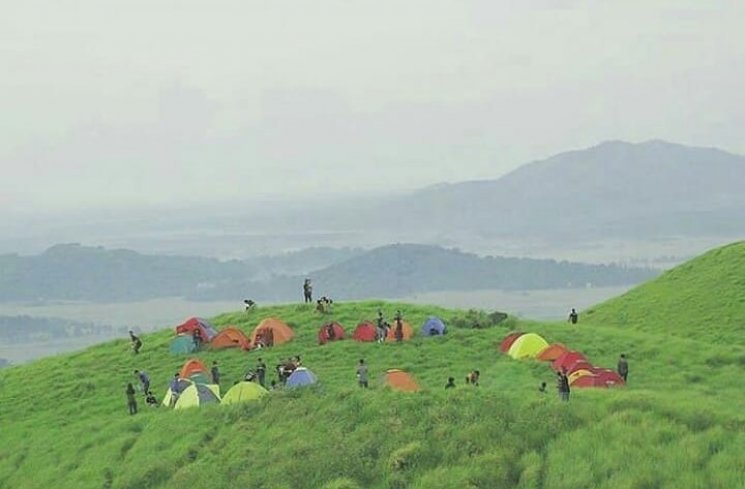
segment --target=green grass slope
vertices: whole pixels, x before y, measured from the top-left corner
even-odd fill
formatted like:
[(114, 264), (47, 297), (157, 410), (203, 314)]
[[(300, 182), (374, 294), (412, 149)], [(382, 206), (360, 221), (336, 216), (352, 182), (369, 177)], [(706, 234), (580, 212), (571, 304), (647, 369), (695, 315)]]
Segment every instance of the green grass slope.
[(587, 311), (584, 315), (586, 320), (598, 324), (609, 324), (625, 328), (655, 332), (684, 337), (705, 339), (710, 342), (741, 345), (745, 342), (745, 242), (738, 242), (714, 250), (668, 271), (658, 278), (631, 290), (627, 293)]
[[(742, 363), (711, 363), (709, 359), (731, 354), (731, 347), (685, 338), (669, 338), (663, 346), (657, 334), (611, 327), (594, 330), (565, 324), (511, 323), (487, 329), (453, 328), (446, 337), (417, 338), (402, 344), (358, 343), (348, 340), (318, 347), (315, 333), (323, 320), (308, 306), (288, 305), (220, 316), (214, 320), (220, 327), (232, 323), (249, 332), (262, 317), (277, 316), (292, 324), (297, 334), (293, 342), (260, 352), (208, 351), (197, 354), (206, 362), (219, 361), (224, 375), (223, 392), (262, 356), (270, 365), (297, 353), (322, 381), (317, 388), (275, 392), (255, 403), (178, 411), (144, 408), (135, 416), (127, 415), (124, 388), (136, 367), (149, 371), (158, 396), (185, 359), (167, 353), (172, 329), (146, 336), (143, 353), (133, 356), (126, 340), (110, 342), (82, 351), (0, 371), (0, 488), (264, 488), (269, 489), (436, 488), (745, 488), (745, 425)], [(595, 364), (613, 366), (620, 350), (631, 354), (630, 386), (622, 389), (573, 391), (570, 403), (560, 403), (554, 392), (553, 376), (545, 363), (512, 360), (496, 351), (500, 340), (514, 327), (541, 333), (551, 341), (559, 341), (585, 352)], [(373, 318), (379, 305), (391, 316), (398, 307), (415, 327), (431, 313), (450, 321), (464, 313), (431, 307), (364, 302), (339, 304), (331, 318), (343, 323), (349, 332), (360, 319)], [(367, 359), (373, 380), (392, 366), (409, 370), (424, 387), (420, 393), (391, 392), (373, 381), (370, 390), (357, 388), (354, 371), (358, 358)], [(482, 372), (481, 387), (463, 386), (463, 377), (474, 367)], [(443, 387), (449, 374), (457, 378), (458, 388), (445, 391)], [(552, 392), (542, 395), (536, 390), (541, 381), (548, 382)]]

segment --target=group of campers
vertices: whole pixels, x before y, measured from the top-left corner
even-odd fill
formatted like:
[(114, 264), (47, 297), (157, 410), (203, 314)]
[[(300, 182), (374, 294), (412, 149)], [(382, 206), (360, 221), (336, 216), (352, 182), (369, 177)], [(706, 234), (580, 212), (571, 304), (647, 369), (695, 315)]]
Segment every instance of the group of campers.
[[(289, 378), (302, 364), (301, 357), (297, 355), (278, 362), (275, 367), (276, 379), (272, 379), (267, 387), (267, 365), (262, 358), (258, 358), (255, 367), (247, 370), (241, 380), (256, 383), (267, 389), (277, 389), (286, 384)], [(125, 391), (128, 403), (129, 414), (137, 414), (137, 404), (136, 393), (141, 390), (146, 406), (158, 407), (159, 403), (150, 389), (150, 376), (144, 370), (134, 370), (134, 374), (141, 386), (137, 390), (132, 383), (128, 383)], [(393, 326), (386, 320), (381, 309), (377, 310), (375, 341), (382, 344), (390, 336), (397, 342), (404, 341), (404, 324), (402, 312), (398, 309), (392, 320)], [(558, 397), (563, 401), (568, 401), (570, 394), (570, 379), (567, 370), (563, 367), (556, 375)], [(170, 406), (174, 406), (181, 393), (189, 384), (176, 373), (170, 383)], [(258, 333), (255, 338), (254, 350), (274, 346), (273, 330), (269, 328)], [(356, 376), (359, 387), (368, 388), (369, 384), (368, 368), (363, 358), (356, 364)], [(618, 375), (626, 382), (628, 378), (629, 367), (625, 354), (621, 354), (617, 367)], [(130, 329), (129, 333), (133, 354), (139, 354), (144, 342)], [(480, 370), (472, 370), (465, 378), (465, 385), (477, 387), (480, 381)], [(322, 313), (329, 312), (333, 302), (330, 298), (323, 297), (317, 301), (316, 310)], [(305, 279), (303, 285), (304, 303), (312, 303), (312, 285), (310, 279)], [(195, 328), (192, 334), (195, 350), (200, 351), (204, 341), (200, 328)], [(216, 360), (210, 371), (212, 383), (220, 386), (221, 373)], [(329, 340), (336, 339), (336, 332), (332, 323), (326, 326), (326, 334)], [(577, 325), (578, 314), (573, 307), (567, 321)], [(247, 299), (244, 303), (248, 312), (252, 311), (257, 305), (253, 300)], [(455, 377), (448, 377), (445, 389), (456, 388)], [(547, 393), (547, 383), (543, 381), (539, 387), (539, 392)]]

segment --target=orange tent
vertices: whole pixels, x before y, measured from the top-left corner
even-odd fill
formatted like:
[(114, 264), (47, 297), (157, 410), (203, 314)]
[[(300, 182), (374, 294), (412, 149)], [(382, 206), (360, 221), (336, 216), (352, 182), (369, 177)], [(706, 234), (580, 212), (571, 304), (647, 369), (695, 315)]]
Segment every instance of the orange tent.
[(295, 336), (292, 330), (287, 324), (280, 320), (275, 318), (266, 318), (260, 322), (260, 323), (254, 330), (251, 337), (251, 345), (257, 345), (257, 337), (261, 339), (264, 342), (264, 346), (272, 346), (276, 344), (281, 344), (291, 340)]
[(181, 379), (188, 379), (192, 375), (199, 372), (206, 373), (209, 371), (200, 359), (189, 359), (183, 366), (179, 374)]
[(512, 345), (520, 336), (525, 333), (519, 332), (512, 332), (506, 336), (503, 340), (500, 345), (500, 351), (503, 353), (507, 353)]
[(385, 375), (384, 381), (385, 385), (395, 390), (410, 392), (414, 392), (419, 390), (419, 386), (413, 378), (406, 372), (399, 369), (389, 369)]
[(210, 343), (211, 347), (217, 349), (236, 347), (246, 350), (250, 350), (250, 341), (246, 335), (239, 329), (232, 326), (228, 326), (217, 334)]
[(555, 343), (550, 345), (540, 352), (536, 358), (542, 361), (555, 361), (565, 353), (569, 351), (563, 344), (559, 343)]
[[(405, 341), (410, 339), (413, 335), (414, 331), (410, 324), (405, 321), (402, 321), (402, 331), (403, 335), (402, 340)], [(396, 325), (395, 320), (390, 328), (386, 337), (386, 342), (396, 342), (396, 337), (395, 333), (396, 331)]]

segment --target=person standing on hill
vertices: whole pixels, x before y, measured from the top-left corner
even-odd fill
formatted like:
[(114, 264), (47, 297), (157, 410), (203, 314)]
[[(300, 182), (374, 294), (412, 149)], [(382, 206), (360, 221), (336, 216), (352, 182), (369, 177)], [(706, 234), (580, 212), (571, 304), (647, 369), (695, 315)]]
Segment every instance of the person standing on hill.
[(133, 330), (129, 330), (130, 339), (131, 341), (134, 354), (138, 354), (142, 346), (142, 342), (140, 338), (134, 334)]
[(310, 279), (306, 278), (303, 284), (304, 302), (307, 303), (311, 303), (313, 302), (312, 297), (312, 284)]
[(193, 332), (193, 339), (195, 350), (198, 351), (202, 348), (201, 347), (203, 340), (200, 329), (196, 328)]
[(181, 392), (180, 387), (179, 377), (179, 373), (175, 373), (173, 378), (170, 383), (171, 398), (169, 406), (174, 407), (179, 397)]
[(627, 382), (628, 372), (628, 363), (625, 354), (621, 354), (618, 362), (617, 369), (619, 376), (623, 379), (625, 383)]
[(212, 379), (214, 384), (219, 385), (220, 383), (220, 373), (217, 361), (213, 361), (213, 364), (211, 369), (211, 373)]
[(256, 369), (257, 378), (259, 383), (262, 387), (266, 387), (265, 384), (265, 378), (267, 366), (262, 358), (258, 358), (257, 362)]
[(367, 365), (365, 365), (364, 359), (360, 359), (357, 368), (356, 373), (359, 387), (368, 388), (368, 370)]
[(572, 308), (568, 318), (568, 321), (572, 323), (573, 324), (577, 324), (578, 320), (578, 314), (575, 309), (576, 308)]
[(132, 383), (128, 383), (127, 387), (125, 392), (127, 397), (129, 414), (133, 415), (137, 413), (137, 405), (135, 397), (135, 390)]
[(402, 315), (400, 310), (398, 310), (395, 317), (395, 329), (394, 334), (396, 342), (400, 342), (403, 341), (403, 335), (404, 337), (403, 328), (403, 324)]
[(136, 376), (137, 376), (142, 385), (143, 391), (145, 393), (149, 392), (150, 382), (150, 378), (148, 374), (144, 371), (134, 370), (135, 377)]
[(568, 401), (570, 393), (569, 381), (565, 371), (557, 372), (557, 387), (559, 394), (560, 399), (563, 401)]

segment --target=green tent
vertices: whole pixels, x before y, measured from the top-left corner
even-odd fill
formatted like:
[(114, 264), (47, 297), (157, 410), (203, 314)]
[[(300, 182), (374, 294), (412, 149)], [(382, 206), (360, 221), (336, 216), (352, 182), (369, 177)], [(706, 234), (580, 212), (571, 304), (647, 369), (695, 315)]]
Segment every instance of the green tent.
[(193, 337), (190, 335), (179, 335), (171, 341), (170, 348), (170, 352), (175, 355), (184, 355), (192, 353), (196, 350)]
[(227, 404), (231, 404), (250, 401), (257, 400), (266, 395), (268, 391), (265, 388), (258, 384), (253, 382), (242, 381), (231, 387), (222, 399), (222, 403)]
[(192, 384), (181, 393), (175, 405), (175, 409), (183, 409), (193, 407), (200, 407), (207, 404), (216, 403), (220, 403), (219, 390), (219, 386), (215, 385), (196, 384)]
[(510, 347), (508, 353), (509, 356), (515, 359), (524, 358), (533, 358), (537, 357), (539, 353), (548, 346), (547, 341), (537, 334), (529, 333), (519, 336)]

